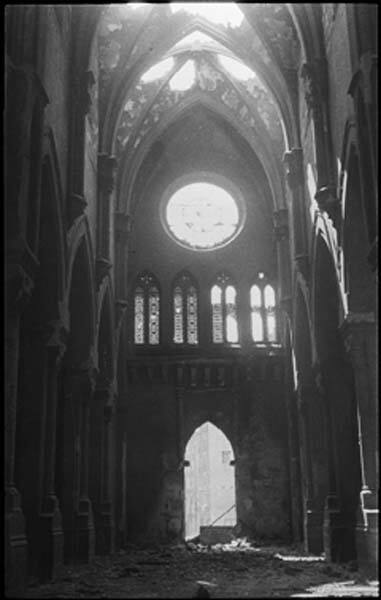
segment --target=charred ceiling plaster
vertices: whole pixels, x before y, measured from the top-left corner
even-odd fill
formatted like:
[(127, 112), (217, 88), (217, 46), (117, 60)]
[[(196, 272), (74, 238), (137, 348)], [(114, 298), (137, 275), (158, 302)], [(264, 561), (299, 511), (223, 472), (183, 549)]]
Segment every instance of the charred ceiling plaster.
[[(99, 84), (99, 103), (101, 127), (101, 145), (119, 159), (120, 169), (134, 180), (148, 150), (162, 134), (163, 129), (179, 118), (184, 110), (193, 104), (203, 104), (226, 118), (254, 149), (261, 143), (272, 161), (279, 164), (287, 145), (287, 129), (290, 136), (292, 113), (296, 108), (293, 90), (300, 58), (299, 42), (287, 5), (257, 4), (239, 5), (244, 17), (241, 24), (235, 27), (214, 24), (204, 18), (181, 11), (172, 14), (169, 5), (147, 5), (136, 11), (125, 5), (110, 5), (104, 9), (98, 28)], [(193, 61), (195, 68), (195, 81), (186, 91), (172, 90), (169, 82), (189, 59)], [(225, 56), (239, 60), (253, 71), (253, 75), (244, 81), (225, 69), (217, 57), (224, 52)], [(174, 64), (168, 74), (146, 84), (141, 78), (147, 70), (169, 56), (174, 56)], [(186, 44), (186, 37), (195, 32), (204, 36), (204, 43)], [(118, 181), (125, 186), (125, 177), (119, 171)]]

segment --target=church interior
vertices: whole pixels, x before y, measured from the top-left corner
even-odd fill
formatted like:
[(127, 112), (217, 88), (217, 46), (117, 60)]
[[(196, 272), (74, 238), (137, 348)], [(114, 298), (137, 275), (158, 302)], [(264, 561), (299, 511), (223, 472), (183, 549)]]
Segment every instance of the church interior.
[[(377, 181), (378, 129), (377, 66), (377, 5), (364, 3), (125, 3), (115, 4), (6, 5), (5, 14), (4, 164), (5, 168), (5, 585), (9, 593), (24, 589), (30, 576), (42, 582), (55, 580), (63, 565), (91, 563), (97, 556), (112, 556), (129, 544), (180, 544), (215, 525), (266, 543), (273, 540), (300, 545), (307, 552), (337, 564), (354, 563), (373, 572), (378, 564), (378, 429)], [(214, 478), (220, 486), (208, 505)]]

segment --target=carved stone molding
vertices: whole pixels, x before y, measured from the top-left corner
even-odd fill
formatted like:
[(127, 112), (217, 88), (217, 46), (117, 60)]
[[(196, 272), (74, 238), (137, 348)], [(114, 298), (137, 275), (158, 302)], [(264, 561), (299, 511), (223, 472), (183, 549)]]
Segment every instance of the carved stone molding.
[(110, 270), (112, 267), (112, 263), (106, 258), (102, 257), (98, 257), (96, 260), (96, 283), (97, 287), (99, 287), (105, 277), (109, 274)]
[(61, 320), (55, 320), (53, 321), (49, 321), (45, 326), (43, 332), (43, 338), (46, 346), (50, 349), (57, 349), (57, 364), (61, 361), (66, 350), (68, 337), (69, 333)]
[(313, 114), (315, 119), (321, 115), (323, 103), (326, 97), (327, 87), (327, 67), (325, 59), (317, 59), (312, 63), (303, 63), (300, 73), (300, 76), (302, 80), (305, 99), (308, 108)]
[(294, 260), (295, 266), (297, 270), (308, 284), (310, 271), (309, 258), (307, 254), (306, 254), (295, 255)]
[(98, 172), (99, 184), (102, 191), (106, 192), (106, 194), (111, 194), (114, 189), (115, 185), (117, 164), (117, 158), (114, 156), (110, 156), (105, 153), (99, 153), (98, 156)]
[(302, 148), (295, 148), (284, 154), (283, 161), (286, 171), (286, 176), (287, 182), (291, 190), (295, 190), (297, 187), (302, 185), (303, 181), (303, 152)]
[(83, 77), (79, 80), (77, 84), (78, 88), (78, 96), (79, 106), (81, 110), (82, 115), (84, 116), (88, 114), (90, 110), (92, 102), (92, 89), (96, 81), (93, 72), (90, 70), (85, 72)]
[(71, 226), (74, 221), (78, 218), (83, 215), (87, 206), (87, 202), (84, 196), (75, 193), (71, 193), (69, 200), (69, 225)]
[(288, 239), (289, 237), (288, 209), (284, 208), (274, 212), (273, 215), (274, 232), (275, 238), (277, 242)]
[(315, 195), (315, 199), (319, 207), (319, 210), (323, 212), (327, 212), (330, 218), (335, 222), (339, 212), (340, 206), (340, 202), (338, 198), (337, 198), (335, 186), (331, 185), (331, 186), (328, 185), (320, 188)]
[(128, 301), (126, 300), (117, 299), (115, 302), (115, 313), (116, 329), (118, 330), (120, 327), (124, 318), (124, 316), (128, 307)]
[(34, 287), (34, 278), (22, 264), (12, 264), (7, 266), (7, 312), (19, 314), (24, 310), (32, 295)]

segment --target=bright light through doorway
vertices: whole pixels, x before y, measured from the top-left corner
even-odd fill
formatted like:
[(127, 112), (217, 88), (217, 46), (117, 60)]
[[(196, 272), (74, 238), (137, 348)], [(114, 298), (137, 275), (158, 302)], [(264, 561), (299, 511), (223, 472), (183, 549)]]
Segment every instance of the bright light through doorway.
[(191, 539), (199, 535), (201, 526), (221, 526), (233, 528), (237, 523), (236, 504), (235, 473), (233, 449), (228, 439), (223, 432), (210, 422), (206, 422), (195, 430), (186, 447), (185, 460), (189, 463), (185, 470), (185, 539)]

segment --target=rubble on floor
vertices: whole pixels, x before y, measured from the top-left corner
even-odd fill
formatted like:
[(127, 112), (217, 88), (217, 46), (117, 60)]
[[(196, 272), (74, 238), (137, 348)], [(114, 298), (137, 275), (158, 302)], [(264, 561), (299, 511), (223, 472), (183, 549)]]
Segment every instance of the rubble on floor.
[(343, 597), (378, 596), (378, 582), (369, 580), (365, 575), (356, 570), (356, 564), (345, 565), (327, 564), (323, 556), (314, 556), (306, 554), (296, 547), (259, 545), (245, 538), (237, 538), (226, 544), (216, 544), (209, 547), (193, 541), (171, 546), (140, 547), (132, 545), (111, 557), (98, 557), (89, 565), (65, 567), (65, 572), (57, 581), (43, 585), (30, 585), (22, 597), (27, 598), (208, 598), (309, 597), (324, 596)]

